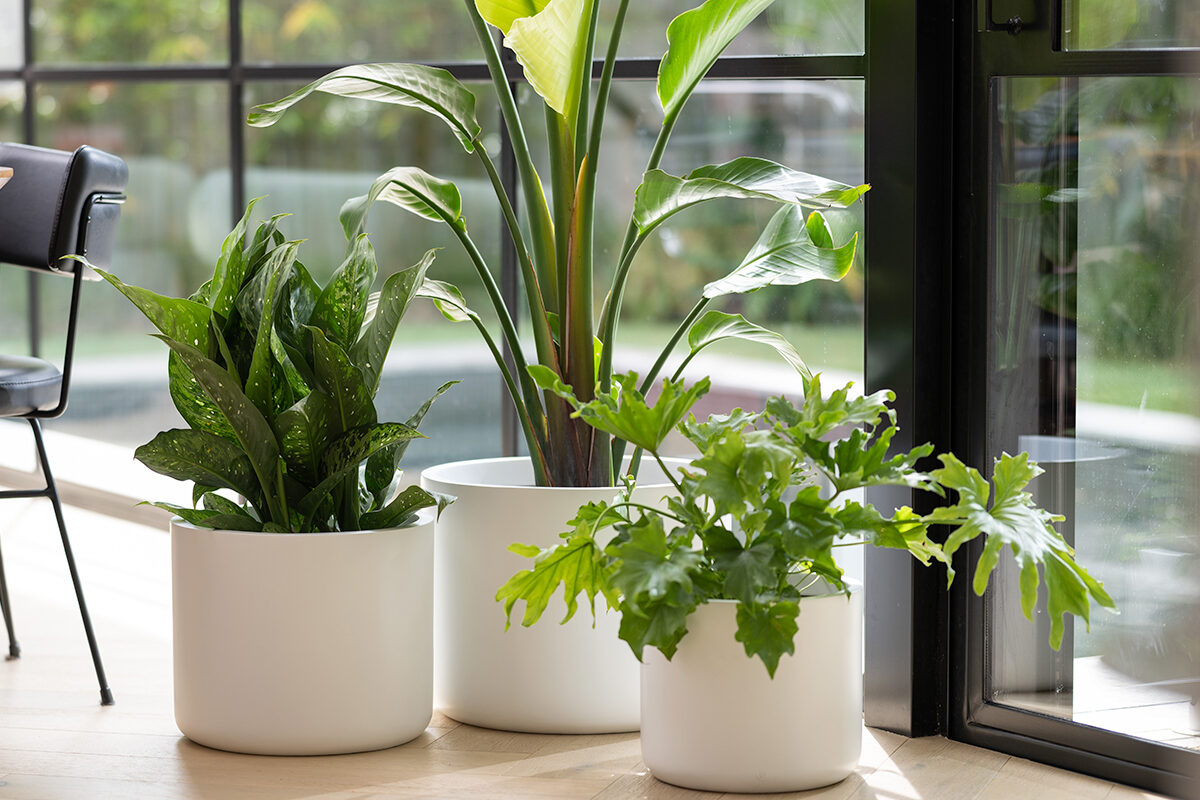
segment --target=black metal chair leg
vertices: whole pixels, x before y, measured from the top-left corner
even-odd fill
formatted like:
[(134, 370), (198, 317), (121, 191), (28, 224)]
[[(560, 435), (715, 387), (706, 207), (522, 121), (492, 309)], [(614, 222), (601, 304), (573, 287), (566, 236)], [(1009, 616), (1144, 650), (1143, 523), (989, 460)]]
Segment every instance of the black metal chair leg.
[(3, 616), (9, 643), (8, 660), (19, 658), (20, 654), (20, 648), (15, 636), (10, 603), (8, 593), (2, 555), (0, 555), (0, 610)]
[(99, 684), (102, 705), (113, 705), (114, 700), (107, 682), (100, 655), (69, 540), (60, 502), (47, 457), (39, 420), (32, 417), (29, 421), (33, 430), (41, 466), (46, 481), (48, 495), (52, 503), (60, 532), (66, 558), (73, 583)]

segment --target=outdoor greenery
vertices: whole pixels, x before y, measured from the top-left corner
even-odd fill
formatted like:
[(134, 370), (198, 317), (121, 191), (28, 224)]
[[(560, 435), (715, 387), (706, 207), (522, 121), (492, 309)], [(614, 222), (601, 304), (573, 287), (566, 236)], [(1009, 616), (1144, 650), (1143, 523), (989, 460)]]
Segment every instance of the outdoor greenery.
[[(357, 237), (327, 285), (321, 288), (298, 259), (300, 241), (287, 240), (278, 226), (282, 214), (260, 224), (252, 236), (246, 234), (252, 206), (226, 239), (212, 278), (188, 298), (172, 298), (126, 284), (108, 272), (97, 270), (151, 320), (169, 351), (170, 396), (189, 428), (166, 430), (136, 450), (135, 457), (153, 471), (194, 484), (192, 508), (155, 502), (193, 524), (212, 528), (286, 533), (390, 528), (413, 524), (417, 510), (449, 502), (414, 485), (397, 492), (400, 459), (433, 401), (454, 383), (446, 383), (405, 422), (379, 422), (374, 400), (386, 355), (406, 310), (434, 256), (430, 252), (421, 263), (390, 276), (379, 293), (370, 293), (378, 270), (373, 249), (365, 235)], [(219, 491), (227, 490), (246, 500), (244, 506)]]
[[(533, 358), (526, 355), (496, 279), (496, 265), (489, 264), (469, 234), (459, 187), (416, 166), (398, 166), (380, 176), (366, 195), (348, 201), (341, 214), (348, 239), (362, 233), (370, 207), (379, 199), (452, 229), (469, 255), (499, 323), (501, 339), (515, 364), (510, 370), (500, 346), (454, 285), (430, 281), (423, 290), (454, 321), (473, 321), (492, 350), (516, 408), (539, 485), (610, 486), (626, 445), (575, 421), (558, 397), (538, 391), (526, 367), (536, 364), (555, 373), (585, 401), (611, 388), (616, 337), (629, 271), (641, 247), (664, 222), (685, 209), (716, 198), (768, 200), (782, 205), (749, 252), (725, 278), (707, 284), (645, 378), (651, 384), (680, 340), (687, 335), (692, 354), (718, 340), (741, 337), (771, 345), (802, 372), (808, 370), (786, 340), (744, 320), (706, 310), (715, 297), (752, 292), (769, 285), (795, 285), (818, 279), (839, 280), (853, 265), (857, 235), (839, 244), (819, 208), (847, 208), (867, 190), (799, 172), (761, 158), (745, 157), (696, 169), (681, 178), (658, 169), (680, 113), (700, 82), (728, 45), (770, 5), (772, 0), (711, 0), (676, 17), (667, 28), (668, 49), (660, 64), (657, 87), (664, 117), (620, 247), (611, 251), (612, 283), (599, 311), (595, 309), (597, 206), (601, 144), (619, 44), (631, 3), (621, 0), (607, 32), (608, 47), (601, 79), (593, 90), (592, 67), (603, 5), (595, 0), (531, 0), (516, 5), (498, 0), (467, 0), (464, 4), (488, 66), (513, 147), (527, 229), (523, 227), (483, 141), (473, 93), (446, 71), (418, 64), (368, 64), (336, 70), (276, 102), (258, 105), (250, 116), (251, 125), (271, 126), (290, 108), (316, 91), (416, 108), (442, 120), (465, 151), (478, 157), (489, 178), (515, 250), (534, 339)], [(522, 66), (531, 88), (545, 101), (545, 152), (550, 160), (546, 182), (539, 173), (490, 24), (498, 29)]]
[[(687, 630), (688, 617), (699, 605), (715, 599), (737, 600), (737, 640), (773, 674), (782, 656), (796, 652), (797, 619), (804, 590), (818, 579), (846, 590), (834, 548), (861, 543), (906, 550), (925, 565), (940, 561), (953, 581), (952, 555), (980, 535), (987, 540), (974, 571), (973, 590), (982, 595), (1006, 546), (1019, 567), (1022, 610), (1031, 621), (1042, 582), (1051, 623), (1050, 644), (1057, 650), (1064, 636), (1064, 615), (1074, 614), (1089, 622), (1091, 601), (1112, 609), (1114, 603), (1100, 584), (1075, 562), (1073, 550), (1051, 524), (1063, 518), (1037, 507), (1025, 487), (1041, 470), (1024, 454), (997, 458), (990, 481), (949, 453), (937, 455), (942, 467), (925, 473), (915, 465), (934, 452), (931, 444), (893, 455), (888, 451), (897, 426), (889, 391), (856, 398), (848, 386), (826, 394), (814, 375), (799, 408), (781, 396), (769, 399), (763, 412), (734, 411), (699, 422), (688, 411), (710, 386), (707, 378), (691, 387), (666, 379), (653, 406), (647, 404), (634, 373), (618, 376), (612, 391), (582, 403), (548, 369), (533, 367), (540, 384), (565, 398), (585, 422), (631, 442), (657, 459), (675, 487), (661, 508), (631, 501), (632, 478), (617, 500), (583, 505), (556, 547), (513, 545), (510, 550), (534, 559), (534, 566), (517, 574), (496, 593), (510, 619), (517, 601), (525, 601), (524, 625), (536, 624), (561, 584), (569, 620), (583, 594), (594, 613), (597, 594), (621, 614), (620, 635), (640, 659), (646, 646), (656, 647), (670, 660)], [(885, 484), (933, 492), (948, 502), (925, 516), (903, 506), (887, 515), (846, 495), (859, 488)], [(666, 435), (677, 427), (701, 453), (674, 477), (659, 454)], [(944, 541), (930, 539), (930, 526), (948, 526)]]

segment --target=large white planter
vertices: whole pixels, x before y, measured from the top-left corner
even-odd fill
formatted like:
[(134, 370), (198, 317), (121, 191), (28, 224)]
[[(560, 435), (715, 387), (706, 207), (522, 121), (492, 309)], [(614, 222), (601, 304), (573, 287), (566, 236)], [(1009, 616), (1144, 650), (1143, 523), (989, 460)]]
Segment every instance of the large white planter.
[(756, 793), (797, 791), (831, 784), (846, 778), (859, 763), (862, 731), (861, 635), (863, 607), (861, 586), (856, 586), (849, 599), (840, 593), (802, 599), (795, 655), (783, 657), (772, 681), (759, 658), (750, 659), (735, 638), (735, 602), (718, 600), (699, 607), (688, 620), (688, 632), (670, 663), (654, 648), (646, 648), (642, 676), (642, 751), (645, 764), (657, 779), (680, 786), (714, 792)]
[[(527, 458), (498, 458), (450, 463), (424, 470), (421, 482), (426, 489), (448, 493), (459, 499), (443, 513), (436, 526), (435, 651), (435, 705), (447, 716), (468, 724), (513, 731), (572, 734), (632, 731), (640, 726), (639, 664), (618, 634), (619, 617), (598, 597), (596, 625), (585, 602), (567, 625), (556, 624), (567, 612), (559, 591), (539, 624), (526, 629), (519, 624), (525, 605), (516, 605), (512, 627), (505, 631), (503, 606), (494, 599), (498, 589), (519, 570), (530, 568), (530, 560), (507, 551), (512, 543), (552, 546), (583, 503), (613, 499), (618, 490), (611, 488), (550, 488), (533, 486), (532, 467)], [(672, 489), (655, 463), (646, 461), (639, 476), (638, 500), (654, 505)]]
[(432, 511), (425, 511), (418, 526), (400, 529), (324, 534), (267, 534), (207, 530), (176, 520), (172, 522), (175, 717), (180, 730), (192, 741), (214, 748), (255, 754), (306, 755), (367, 751), (395, 746), (422, 734), (432, 715)]

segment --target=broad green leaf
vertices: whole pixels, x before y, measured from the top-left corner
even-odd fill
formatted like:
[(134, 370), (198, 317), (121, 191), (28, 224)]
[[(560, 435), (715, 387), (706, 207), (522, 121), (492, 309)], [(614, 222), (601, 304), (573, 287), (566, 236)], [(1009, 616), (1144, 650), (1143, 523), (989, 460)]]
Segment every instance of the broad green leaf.
[(289, 474), (311, 486), (319, 480), (320, 459), (328, 445), (333, 433), (329, 428), (329, 422), (333, 419), (332, 402), (326, 393), (318, 391), (311, 393), (277, 416), (274, 425), (280, 445), (281, 454), (285, 461)]
[(417, 167), (396, 167), (376, 178), (367, 194), (347, 200), (338, 215), (346, 237), (352, 239), (363, 233), (368, 215), (375, 202), (382, 200), (430, 221), (443, 222), (460, 230), (465, 228), (462, 212), (461, 194), (453, 182), (435, 177)]
[(373, 454), (397, 442), (415, 438), (425, 438), (423, 434), (401, 423), (384, 423), (376, 425), (366, 425), (348, 431), (333, 441), (322, 456), (320, 472), (324, 479), (302, 500), (299, 512), (309, 517), (335, 486), (357, 471), (359, 466)]
[(425, 278), (425, 273), (433, 262), (437, 250), (428, 250), (418, 264), (389, 276), (374, 304), (374, 314), (360, 338), (349, 347), (350, 360), (362, 371), (367, 388), (374, 394), (378, 388), (383, 366), (400, 322)]
[(313, 356), (313, 365), (316, 388), (327, 396), (335, 425), (330, 424), (330, 435), (336, 437), (355, 428), (374, 424), (377, 420), (373, 392), (366, 386), (363, 374), (350, 360), (344, 351), (334, 343), (329, 341), (320, 329), (306, 325), (305, 330), (310, 334)]
[(800, 612), (799, 604), (794, 599), (768, 603), (739, 603), (736, 611), (737, 631), (734, 638), (743, 644), (747, 656), (759, 656), (771, 677), (775, 674), (779, 661), (784, 654), (794, 654), (794, 640), (799, 627), (796, 620)]
[(263, 524), (243, 512), (237, 513), (227, 513), (209, 510), (200, 510), (177, 506), (169, 503), (161, 502), (154, 502), (148, 504), (172, 512), (190, 524), (216, 530), (227, 530), (251, 532), (258, 532), (263, 530)]
[(798, 205), (805, 208), (844, 208), (853, 203), (869, 189), (868, 185), (852, 186), (795, 170), (765, 159), (742, 157), (723, 164), (702, 167), (681, 178), (656, 170), (647, 171), (635, 194), (634, 219), (643, 235), (680, 211), (699, 203), (718, 198), (761, 199)]
[(1050, 644), (1055, 650), (1060, 646), (1064, 633), (1063, 614), (1070, 612), (1090, 622), (1090, 600), (1111, 609), (1115, 605), (1100, 583), (1075, 562), (1073, 551), (1053, 526), (1054, 521), (1062, 519), (1034, 505), (1031, 495), (1023, 489), (1041, 470), (1023, 453), (1018, 456), (1003, 455), (995, 463), (993, 482), (995, 489), (990, 508), (988, 504), (991, 488), (977, 470), (967, 467), (952, 454), (939, 455), (943, 467), (930, 475), (941, 484), (959, 493), (957, 504), (938, 509), (926, 518), (929, 522), (956, 525), (942, 548), (950, 557), (961, 545), (985, 533), (987, 540), (975, 572), (974, 589), (978, 595), (985, 591), (1001, 549), (1007, 544), (1019, 568), (1022, 609), (1030, 619), (1037, 600), (1039, 564), (1046, 585), (1049, 615), (1051, 620)]
[(249, 203), (243, 216), (223, 241), (220, 255), (215, 269), (213, 278), (207, 286), (206, 301), (216, 315), (226, 320), (232, 312), (236, 298), (243, 284), (249, 267), (244, 249), (244, 237), (251, 214), (258, 201), (257, 197)]
[(576, 534), (563, 544), (541, 550), (527, 546), (514, 545), (513, 551), (523, 555), (536, 554), (535, 567), (517, 573), (497, 590), (496, 600), (503, 603), (506, 616), (506, 629), (511, 623), (512, 611), (519, 599), (525, 601), (525, 611), (521, 624), (529, 627), (541, 618), (557, 588), (561, 585), (567, 609), (563, 623), (572, 618), (578, 609), (578, 596), (585, 593), (594, 616), (596, 595), (604, 592), (604, 562), (601, 549), (591, 537)]
[(449, 320), (455, 322), (479, 321), (479, 315), (468, 307), (460, 290), (452, 284), (432, 279), (426, 278), (417, 291), (416, 296), (431, 300), (439, 311)]
[(587, 36), (593, 0), (550, 0), (536, 15), (513, 19), (504, 42), (516, 55), (532, 88), (571, 126), (575, 125), (580, 103), (580, 90), (585, 69), (590, 70), (591, 64), (585, 64), (587, 49)]
[(201, 430), (175, 429), (160, 432), (151, 441), (135, 449), (134, 457), (153, 471), (181, 481), (190, 481), (203, 486), (230, 489), (252, 500), (259, 497), (260, 493), (252, 464), (244, 451), (228, 440)]
[(593, 427), (623, 439), (633, 445), (654, 453), (658, 451), (666, 437), (684, 418), (698, 399), (708, 391), (711, 382), (705, 377), (685, 391), (683, 381), (664, 380), (659, 396), (651, 408), (637, 387), (637, 374), (633, 373), (615, 376), (613, 385), (609, 393), (598, 393), (595, 399), (581, 404), (570, 387), (563, 383), (554, 371), (542, 365), (529, 365), (528, 372), (541, 389), (552, 392), (568, 402), (575, 410), (573, 416), (581, 418)]
[(748, 430), (729, 430), (718, 439), (710, 443), (703, 454), (692, 461), (692, 466), (701, 471), (697, 486), (698, 490), (711, 499), (717, 514), (743, 514), (749, 505), (759, 505), (763, 491), (769, 481), (775, 481), (781, 490), (790, 482), (798, 457), (797, 452), (781, 443), (767, 432)]
[(631, 526), (628, 539), (610, 544), (606, 551), (613, 559), (611, 581), (628, 602), (638, 605), (690, 594), (693, 588), (693, 575), (702, 565), (702, 555), (687, 546), (672, 547), (668, 539), (662, 518), (657, 515), (646, 515)]
[(618, 636), (629, 645), (635, 656), (642, 661), (645, 646), (652, 646), (659, 650), (666, 659), (670, 660), (677, 650), (679, 643), (688, 631), (686, 623), (701, 601), (695, 594), (686, 594), (681, 601), (657, 601), (638, 606), (622, 602)]
[(513, 22), (518, 19), (535, 15), (547, 6), (548, 0), (474, 0), (475, 5), (483, 19), (490, 24), (500, 29), (502, 33), (507, 34)]
[(703, 296), (710, 299), (729, 294), (751, 292), (769, 285), (797, 285), (813, 280), (840, 281), (853, 265), (858, 237), (857, 233), (843, 246), (836, 248), (820, 248), (811, 240), (800, 208), (788, 205), (777, 212), (739, 266), (726, 276), (705, 286)]
[(417, 108), (440, 118), (447, 124), (467, 152), (473, 152), (481, 129), (475, 117), (475, 96), (467, 87), (445, 70), (414, 64), (379, 63), (350, 66), (331, 72), (279, 101), (256, 106), (248, 117), (248, 124), (258, 127), (271, 126), (289, 108), (315, 91), (341, 96)]
[[(292, 264), (288, 279), (275, 314), (275, 331), (281, 341), (289, 351), (303, 346), (302, 327), (308, 323), (321, 291), (320, 287), (301, 262), (297, 261)], [(303, 363), (294, 363), (295, 368), (305, 372)]]
[(168, 358), (168, 387), (173, 403), (183, 419), (190, 427), (218, 435), (236, 442), (236, 435), (216, 404), (210, 399), (183, 360), (176, 353), (171, 352)]
[(668, 49), (660, 64), (657, 85), (658, 95), (667, 119), (676, 116), (697, 85), (731, 41), (774, 0), (708, 0), (703, 5), (679, 15), (669, 25), (667, 31)]
[(264, 494), (264, 499), (274, 519), (281, 515), (278, 498), (274, 493), (279, 466), (279, 450), (273, 431), (263, 415), (245, 395), (236, 381), (223, 369), (191, 346), (160, 336), (162, 340), (175, 352), (192, 372), (205, 392), (228, 422), (242, 449), (249, 458)]
[(812, 374), (795, 347), (781, 335), (745, 320), (741, 315), (724, 313), (719, 311), (708, 311), (688, 331), (688, 341), (690, 350), (689, 359), (705, 347), (716, 342), (727, 339), (741, 339), (770, 346), (802, 376), (806, 382), (812, 379)]
[(414, 485), (399, 493), (389, 504), (379, 511), (364, 513), (359, 521), (363, 530), (374, 530), (397, 527), (405, 527), (411, 520), (416, 512), (422, 509), (440, 505), (439, 496)]
[(891, 390), (882, 390), (866, 397), (852, 395), (853, 382), (827, 394), (823, 392), (819, 374), (814, 374), (802, 405), (798, 408), (782, 396), (769, 398), (765, 410), (782, 428), (785, 435), (795, 442), (823, 439), (839, 428), (863, 425), (874, 428), (884, 419), (894, 423), (894, 413), (887, 405), (896, 398)]
[(773, 589), (778, 582), (782, 567), (786, 566), (782, 560), (783, 555), (771, 540), (759, 540), (745, 547), (729, 530), (718, 528), (704, 536), (706, 552), (712, 557), (714, 565), (724, 576), (724, 593), (727, 598), (749, 603), (754, 602), (761, 593)]
[[(396, 444), (371, 456), (368, 460), (364, 475), (364, 481), (366, 488), (375, 498), (377, 505), (382, 504), (398, 470), (398, 466), (411, 440), (406, 440)], [(431, 397), (406, 420), (405, 424), (416, 430), (426, 414), (438, 398), (459, 381), (450, 381), (439, 387)]]
[(247, 284), (237, 299), (237, 307), (244, 321), (255, 319), (254, 328), (248, 332), (253, 336), (254, 343), (251, 360), (245, 382), (245, 394), (263, 414), (273, 414), (275, 407), (272, 374), (274, 362), (271, 346), (276, 305), (288, 282), (292, 265), (295, 261), (299, 242), (290, 242), (273, 250), (257, 277)]
[(107, 271), (93, 267), (95, 271), (133, 303), (161, 333), (173, 339), (190, 343), (198, 349), (207, 350), (209, 323), (212, 311), (205, 305), (188, 299), (166, 297), (142, 288), (128, 285)]
[(345, 260), (334, 273), (318, 298), (310, 318), (309, 324), (322, 330), (330, 341), (349, 352), (356, 343), (365, 317), (370, 290), (374, 282), (377, 271), (375, 252), (366, 234), (362, 234), (354, 239)]

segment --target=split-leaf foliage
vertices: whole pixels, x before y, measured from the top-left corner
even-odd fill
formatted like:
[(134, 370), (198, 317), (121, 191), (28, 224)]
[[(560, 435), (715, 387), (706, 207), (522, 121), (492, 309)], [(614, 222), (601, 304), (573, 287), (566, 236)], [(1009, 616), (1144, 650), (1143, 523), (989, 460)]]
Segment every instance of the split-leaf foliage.
[[(774, 675), (782, 657), (794, 653), (801, 594), (814, 581), (823, 580), (838, 590), (847, 590), (834, 548), (857, 543), (905, 550), (926, 566), (939, 561), (953, 581), (952, 557), (966, 543), (982, 535), (986, 540), (975, 566), (973, 589), (981, 595), (1006, 546), (1020, 569), (1020, 592), (1025, 615), (1031, 619), (1042, 583), (1051, 622), (1050, 645), (1060, 647), (1067, 612), (1089, 621), (1091, 601), (1112, 609), (1114, 603), (1101, 584), (1074, 560), (1073, 550), (1052, 525), (1062, 518), (1036, 506), (1025, 488), (1042, 470), (1024, 454), (997, 458), (990, 481), (949, 453), (937, 455), (941, 467), (925, 473), (916, 464), (934, 453), (931, 444), (893, 455), (889, 446), (897, 429), (890, 391), (855, 397), (848, 386), (824, 395), (818, 375), (812, 377), (800, 407), (783, 397), (770, 398), (762, 412), (735, 411), (699, 422), (688, 411), (708, 387), (705, 380), (690, 388), (668, 378), (652, 406), (638, 389), (636, 374), (619, 376), (614, 390), (583, 403), (544, 372), (539, 383), (563, 397), (584, 421), (646, 449), (656, 460), (668, 431), (679, 430), (700, 454), (671, 477), (675, 492), (658, 508), (631, 501), (632, 479), (614, 501), (583, 505), (557, 545), (545, 548), (514, 544), (512, 551), (534, 559), (533, 566), (514, 575), (496, 594), (510, 620), (517, 601), (525, 601), (524, 626), (537, 622), (560, 587), (571, 619), (583, 594), (594, 615), (597, 594), (621, 614), (619, 635), (640, 659), (647, 645), (671, 658), (686, 633), (689, 616), (699, 605), (718, 598), (737, 601), (737, 640)], [(935, 493), (946, 502), (924, 516), (905, 506), (888, 514), (846, 495), (855, 489), (881, 485), (903, 486)], [(930, 538), (937, 526), (945, 526), (944, 537)]]
[[(440, 282), (428, 291), (448, 319), (473, 322), (487, 342), (514, 403), (539, 485), (611, 486), (627, 441), (577, 420), (559, 396), (539, 388), (527, 368), (535, 365), (552, 372), (585, 403), (613, 386), (613, 356), (626, 280), (639, 250), (665, 220), (698, 204), (723, 198), (774, 202), (781, 207), (746, 257), (728, 276), (705, 286), (644, 379), (641, 390), (648, 390), (681, 340), (692, 344), (687, 360), (711, 341), (712, 318), (703, 317), (714, 298), (768, 287), (842, 278), (853, 264), (858, 236), (836, 245), (821, 210), (850, 206), (869, 188), (838, 183), (750, 155), (676, 176), (658, 169), (675, 126), (693, 92), (728, 46), (773, 0), (709, 0), (677, 16), (666, 28), (667, 49), (658, 69), (657, 92), (663, 116), (623, 239), (598, 252), (594, 241), (603, 127), (629, 0), (463, 0), (494, 85), (519, 177), (520, 198), (514, 205), (485, 146), (472, 92), (447, 71), (419, 64), (364, 64), (335, 70), (278, 101), (257, 106), (249, 116), (250, 125), (268, 126), (314, 91), (414, 108), (442, 120), (465, 151), (479, 159), (489, 178), (517, 256), (532, 332), (533, 352), (528, 352), (501, 293), (494, 266), (487, 263), (471, 237), (456, 184), (405, 164), (380, 175), (366, 195), (348, 200), (342, 211), (343, 228), (351, 241), (363, 231), (371, 206), (379, 200), (450, 228), (468, 254), (498, 319), (503, 346), (463, 302), (457, 288)], [(544, 181), (531, 158), (531, 125), (518, 114), (513, 85), (497, 46), (496, 28), (520, 64), (531, 87), (545, 102), (545, 148), (550, 167)], [(787, 360), (807, 375), (799, 355), (778, 337), (745, 320), (724, 326), (720, 338), (744, 337), (777, 347)], [(600, 79), (593, 84), (594, 48), (602, 1), (615, 6)], [(602, 308), (594, 309), (595, 252), (613, 253), (612, 279)], [(504, 349), (512, 353), (512, 369), (505, 360)]]
[(153, 502), (195, 525), (217, 529), (289, 533), (365, 530), (412, 525), (420, 508), (444, 507), (451, 499), (414, 487), (398, 490), (401, 458), (412, 439), (425, 437), (416, 429), (435, 399), (454, 384), (446, 383), (404, 422), (379, 421), (375, 401), (383, 366), (398, 326), (433, 260), (432, 250), (418, 264), (389, 276), (378, 293), (370, 292), (378, 271), (374, 252), (365, 234), (351, 241), (345, 260), (322, 288), (298, 258), (300, 241), (288, 241), (279, 228), (281, 214), (246, 232), (254, 203), (224, 241), (212, 278), (188, 298), (167, 297), (123, 282), (112, 273), (96, 270), (152, 321), (169, 350), (169, 395), (189, 428), (163, 431), (135, 451), (135, 457), (153, 471), (194, 484), (192, 507)]

